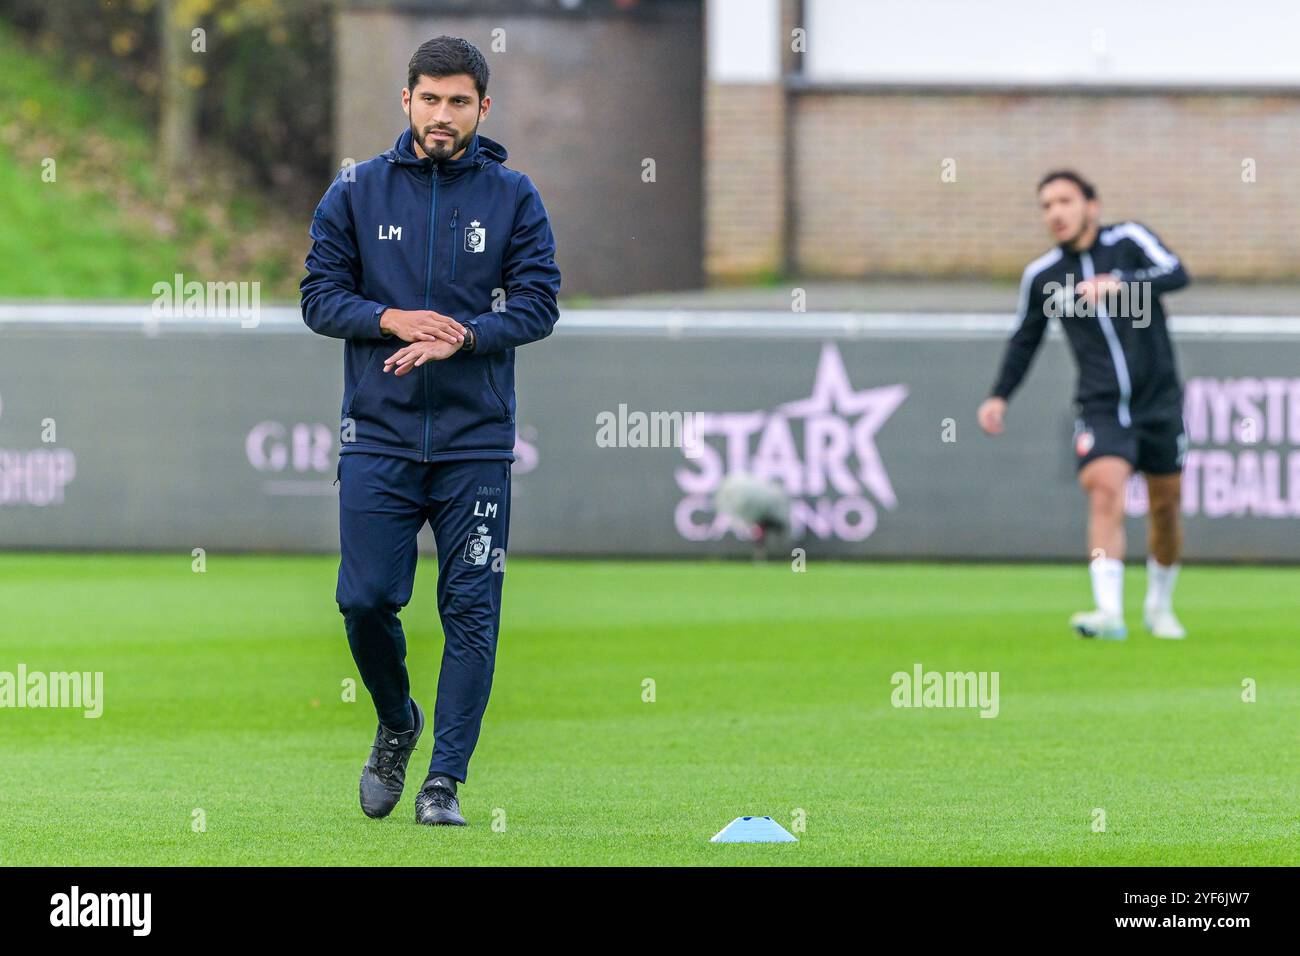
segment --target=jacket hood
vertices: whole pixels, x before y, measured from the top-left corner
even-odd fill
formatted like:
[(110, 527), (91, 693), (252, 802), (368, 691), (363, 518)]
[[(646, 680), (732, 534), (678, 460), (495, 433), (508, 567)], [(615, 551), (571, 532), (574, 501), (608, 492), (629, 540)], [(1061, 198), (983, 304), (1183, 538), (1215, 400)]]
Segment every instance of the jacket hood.
[[(473, 167), (483, 168), (489, 163), (504, 163), (508, 155), (506, 148), (501, 144), (479, 133), (475, 133), (460, 159), (444, 161), (438, 164), (440, 169), (449, 172), (463, 170)], [(392, 148), (380, 155), (388, 162), (400, 165), (422, 167), (429, 164), (429, 160), (417, 157), (413, 149), (411, 129), (408, 127), (399, 135)]]

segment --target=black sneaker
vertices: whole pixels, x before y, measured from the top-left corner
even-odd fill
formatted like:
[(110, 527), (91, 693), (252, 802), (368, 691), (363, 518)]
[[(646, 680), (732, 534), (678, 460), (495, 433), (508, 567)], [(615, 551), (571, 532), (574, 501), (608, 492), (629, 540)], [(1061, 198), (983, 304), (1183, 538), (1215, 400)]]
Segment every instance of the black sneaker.
[(406, 768), (424, 726), (424, 715), (418, 704), (411, 700), (416, 718), (416, 726), (412, 731), (392, 732), (380, 724), (370, 755), (361, 774), (359, 788), (361, 808), (366, 815), (373, 818), (386, 817), (400, 800), (404, 786)]
[(455, 780), (445, 775), (435, 775), (426, 780), (416, 798), (416, 821), (421, 824), (436, 825), (466, 826), (466, 821), (460, 812)]

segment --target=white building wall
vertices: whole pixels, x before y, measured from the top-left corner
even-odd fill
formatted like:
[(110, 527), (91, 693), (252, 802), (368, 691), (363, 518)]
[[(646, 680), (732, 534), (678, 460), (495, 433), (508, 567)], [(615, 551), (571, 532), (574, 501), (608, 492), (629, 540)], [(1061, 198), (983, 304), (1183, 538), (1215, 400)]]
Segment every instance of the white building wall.
[(1206, 84), (1300, 86), (1300, 0), (1091, 0), (1076, 4), (1060, 4), (1044, 0), (804, 0), (809, 44), (804, 70), (810, 79), (832, 82), (990, 84), (1014, 83), (1053, 84), (1107, 83), (1141, 85), (1193, 85)]

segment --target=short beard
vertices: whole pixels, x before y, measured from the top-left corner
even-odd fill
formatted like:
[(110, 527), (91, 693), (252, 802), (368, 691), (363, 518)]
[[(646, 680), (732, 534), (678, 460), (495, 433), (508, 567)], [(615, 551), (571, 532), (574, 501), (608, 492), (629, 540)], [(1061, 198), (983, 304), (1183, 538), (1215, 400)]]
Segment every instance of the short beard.
[(468, 146), (478, 128), (478, 122), (463, 138), (456, 138), (450, 143), (439, 142), (430, 152), (414, 123), (412, 121), (411, 128), (413, 143), (417, 143), (431, 161), (439, 164), (446, 161)]
[(1077, 232), (1064, 241), (1063, 245), (1069, 248), (1073, 248), (1076, 243), (1085, 235), (1091, 225), (1091, 221), (1086, 216), (1084, 220)]

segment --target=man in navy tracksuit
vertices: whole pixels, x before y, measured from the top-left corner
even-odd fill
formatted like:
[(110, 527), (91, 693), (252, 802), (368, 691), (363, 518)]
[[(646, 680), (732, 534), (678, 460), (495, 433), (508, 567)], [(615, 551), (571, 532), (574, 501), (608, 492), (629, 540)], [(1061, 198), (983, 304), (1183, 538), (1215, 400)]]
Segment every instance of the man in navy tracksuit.
[(408, 761), (424, 729), (425, 711), (410, 697), (405, 638), (397, 612), (411, 600), (419, 531), (428, 520), (435, 534), (439, 562), (438, 601), (445, 642), (434, 715), (434, 745), (427, 778), (415, 803), (420, 823), (464, 825), (456, 795), (477, 741), (492, 682), (508, 533), (515, 422), (514, 349), (549, 335), (558, 316), (559, 275), (552, 232), (539, 194), (528, 176), (505, 167), (506, 149), (477, 131), (490, 109), (487, 66), (480, 52), (465, 40), (443, 36), (423, 44), (410, 61), (402, 104), (411, 122), (390, 150), (336, 177), (315, 212), (301, 293), (304, 320), (315, 332), (345, 340), (339, 479), (341, 560), (336, 594), (357, 668), (376, 706), (380, 726), (360, 780), (361, 809), (371, 817), (385, 817), (401, 798)]

